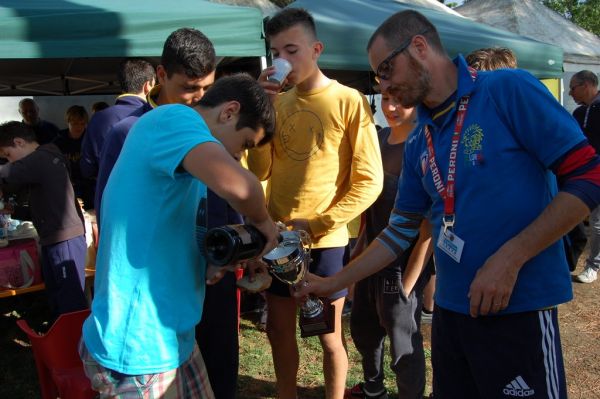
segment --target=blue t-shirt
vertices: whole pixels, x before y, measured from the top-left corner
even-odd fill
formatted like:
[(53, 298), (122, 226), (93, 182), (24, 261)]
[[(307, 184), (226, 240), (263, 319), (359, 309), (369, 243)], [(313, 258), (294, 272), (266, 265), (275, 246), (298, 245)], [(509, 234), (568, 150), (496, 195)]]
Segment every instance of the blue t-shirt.
[(100, 228), (101, 214), (101, 204), (102, 198), (108, 179), (121, 152), (126, 138), (132, 127), (142, 115), (137, 116), (129, 116), (123, 119), (112, 126), (106, 135), (98, 160), (98, 170), (96, 182), (96, 187), (94, 201), (94, 206), (96, 211), (96, 215), (98, 219), (98, 228)]
[(85, 344), (94, 358), (106, 368), (133, 375), (157, 373), (173, 369), (188, 359), (193, 349), (195, 325), (200, 321), (205, 290), (205, 260), (201, 255), (196, 239), (196, 222), (200, 202), (206, 203), (206, 186), (183, 169), (181, 165), (188, 152), (198, 145), (207, 142), (217, 142), (198, 113), (189, 107), (181, 105), (164, 105), (142, 116), (131, 130), (105, 189), (102, 204), (102, 228), (96, 268), (95, 293), (91, 315), (84, 324), (83, 333)]
[[(458, 83), (456, 102), (463, 96), (470, 94), (470, 101), (457, 153), (455, 192), (455, 234), (466, 242), (459, 264), (436, 246), (435, 253), (437, 277), (436, 304), (448, 310), (469, 314), (469, 289), (477, 271), (504, 243), (515, 236), (539, 216), (553, 198), (556, 191), (556, 180), (549, 170), (550, 165), (574, 146), (585, 139), (576, 122), (540, 82), (527, 72), (520, 70), (502, 70), (491, 72), (480, 72), (474, 82), (462, 57), (457, 57)], [(437, 163), (445, 185), (448, 171), (450, 145), (456, 118), (456, 107), (440, 128), (432, 122), (429, 110), (422, 106), (418, 110), (419, 126), (407, 141), (403, 168), (395, 208), (400, 211), (424, 214), (431, 209), (434, 246), (438, 240), (442, 221), (444, 202), (435, 187), (428, 163), (428, 154), (423, 125), (427, 124), (431, 131)], [(502, 313), (511, 313), (539, 309), (565, 302), (572, 298), (572, 288), (562, 242), (558, 241), (526, 263), (520, 271), (507, 309)]]

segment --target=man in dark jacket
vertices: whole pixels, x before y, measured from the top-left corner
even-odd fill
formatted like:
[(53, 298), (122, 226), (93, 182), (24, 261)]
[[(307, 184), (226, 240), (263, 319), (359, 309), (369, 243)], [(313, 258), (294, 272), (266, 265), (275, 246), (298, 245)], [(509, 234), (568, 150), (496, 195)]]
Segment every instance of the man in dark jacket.
[[(598, 154), (600, 151), (600, 93), (598, 90), (598, 78), (595, 73), (587, 70), (583, 70), (578, 72), (571, 78), (569, 86), (569, 93), (576, 103), (580, 105), (573, 113), (573, 115), (581, 127), (589, 142)], [(591, 283), (597, 279), (598, 270), (600, 267), (600, 208), (596, 208), (591, 214), (589, 218), (590, 224), (590, 232), (589, 236), (590, 244), (590, 252), (583, 272), (573, 278), (580, 283)]]
[(155, 81), (155, 73), (154, 68), (149, 62), (138, 59), (129, 59), (122, 62), (119, 72), (119, 82), (123, 92), (117, 99), (115, 105), (94, 114), (87, 127), (87, 131), (82, 144), (80, 165), (83, 177), (96, 178), (98, 173), (98, 163), (105, 136), (112, 126), (126, 117), (132, 115), (141, 115), (144, 111), (145, 97), (154, 85)]
[(36, 102), (30, 98), (24, 98), (19, 103), (19, 112), (23, 118), (22, 122), (31, 127), (35, 134), (37, 143), (41, 145), (51, 142), (57, 135), (59, 131), (58, 127), (52, 123), (41, 119), (39, 115), (39, 108)]

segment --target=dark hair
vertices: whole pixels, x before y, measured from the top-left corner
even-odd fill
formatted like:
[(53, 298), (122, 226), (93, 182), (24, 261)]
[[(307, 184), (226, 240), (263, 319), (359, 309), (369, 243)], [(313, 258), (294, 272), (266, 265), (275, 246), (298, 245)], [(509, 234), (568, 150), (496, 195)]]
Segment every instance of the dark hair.
[(475, 50), (466, 56), (466, 61), (468, 65), (477, 70), (488, 71), (504, 68), (513, 69), (517, 68), (517, 61), (515, 55), (509, 48), (501, 47), (494, 47), (492, 48), (484, 48)]
[(315, 23), (311, 14), (306, 10), (302, 8), (285, 8), (277, 13), (266, 22), (265, 31), (267, 38), (274, 36), (296, 25), (301, 25), (316, 40), (317, 36)]
[(240, 105), (239, 121), (236, 125), (237, 130), (247, 127), (256, 130), (261, 127), (265, 130), (265, 135), (258, 145), (263, 145), (271, 140), (274, 134), (275, 126), (275, 111), (268, 96), (264, 90), (255, 79), (246, 73), (237, 73), (217, 80), (200, 100), (197, 105), (204, 107), (213, 108), (227, 101), (237, 101)]
[(576, 73), (572, 76), (572, 79), (575, 79), (577, 82), (582, 83), (589, 83), (593, 86), (598, 86), (598, 77), (594, 72), (587, 70), (583, 70)]
[(118, 73), (118, 79), (121, 90), (125, 93), (131, 93), (136, 94), (141, 93), (146, 82), (155, 80), (156, 76), (154, 67), (147, 61), (140, 59), (127, 59), (121, 62)]
[(29, 126), (22, 122), (16, 121), (11, 121), (0, 124), (0, 147), (14, 147), (14, 138), (20, 138), (28, 142), (36, 142), (36, 136), (34, 130)]
[(25, 103), (31, 103), (35, 106), (37, 107), (37, 104), (33, 99), (29, 98), (24, 98), (19, 101), (19, 109)]
[(109, 107), (109, 104), (103, 101), (99, 101), (92, 104), (91, 109), (92, 113), (94, 113), (100, 111)]
[(207, 75), (216, 69), (216, 57), (214, 48), (212, 42), (201, 32), (192, 28), (181, 28), (171, 33), (165, 42), (161, 58), (161, 64), (164, 68), (169, 78), (175, 73), (183, 73), (190, 78), (200, 78)]
[(383, 38), (387, 46), (391, 49), (398, 47), (404, 41), (416, 35), (420, 35), (424, 36), (431, 47), (437, 52), (445, 55), (445, 51), (436, 28), (425, 16), (418, 12), (413, 10), (405, 10), (394, 14), (384, 21), (376, 30), (371, 37), (367, 46), (367, 50), (370, 49), (375, 39), (380, 36)]
[(87, 122), (89, 119), (88, 113), (84, 107), (79, 105), (73, 105), (66, 110), (65, 115), (65, 121), (68, 123), (70, 120), (74, 118), (79, 119), (83, 119)]

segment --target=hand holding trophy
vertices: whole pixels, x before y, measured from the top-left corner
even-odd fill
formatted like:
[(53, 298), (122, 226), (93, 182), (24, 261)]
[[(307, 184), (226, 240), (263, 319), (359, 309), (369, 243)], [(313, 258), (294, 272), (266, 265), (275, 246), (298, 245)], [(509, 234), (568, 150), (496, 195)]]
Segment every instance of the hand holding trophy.
[[(230, 225), (213, 228), (207, 232), (205, 242), (206, 253), (209, 263), (222, 266), (259, 256), (264, 245), (264, 239), (258, 230), (250, 225)], [(283, 230), (281, 234), (281, 240), (278, 246), (263, 256), (263, 260), (267, 265), (270, 273), (280, 281), (289, 285), (293, 288), (302, 283), (308, 269), (310, 261), (311, 240), (308, 233), (302, 230)], [(325, 298), (321, 299), (310, 296), (301, 307), (300, 320), (301, 337), (307, 337), (334, 332), (334, 314), (333, 305)]]
[[(311, 243), (309, 234), (303, 230), (281, 231), (282, 240), (276, 248), (263, 256), (263, 260), (267, 265), (272, 275), (282, 282), (290, 285), (294, 289), (297, 284), (302, 284), (310, 262)], [(301, 337), (306, 337), (334, 332), (334, 314), (333, 307), (327, 298), (321, 299), (310, 296), (301, 307), (299, 324), (301, 332)]]

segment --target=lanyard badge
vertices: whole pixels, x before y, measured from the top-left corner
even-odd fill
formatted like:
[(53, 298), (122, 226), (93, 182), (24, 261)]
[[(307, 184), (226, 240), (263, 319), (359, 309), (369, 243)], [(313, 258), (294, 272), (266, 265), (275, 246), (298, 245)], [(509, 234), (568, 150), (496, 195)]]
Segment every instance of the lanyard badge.
[[(439, 248), (459, 264), (464, 246), (464, 241), (454, 233), (454, 227), (456, 222), (455, 205), (456, 164), (462, 129), (465, 121), (470, 97), (465, 95), (460, 100), (457, 112), (455, 125), (451, 143), (447, 179), (445, 186), (435, 157), (435, 152), (429, 125), (424, 128), (427, 145), (429, 158), (429, 167), (433, 177), (434, 185), (440, 196), (444, 201), (444, 214), (442, 218), (442, 224), (437, 244)], [(470, 69), (473, 80), (476, 78), (476, 72)]]

